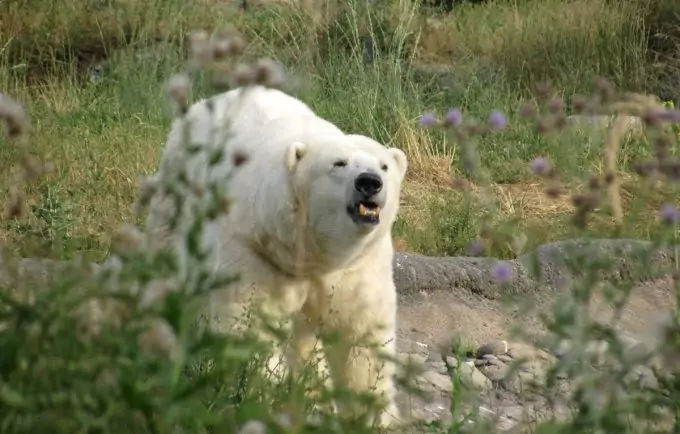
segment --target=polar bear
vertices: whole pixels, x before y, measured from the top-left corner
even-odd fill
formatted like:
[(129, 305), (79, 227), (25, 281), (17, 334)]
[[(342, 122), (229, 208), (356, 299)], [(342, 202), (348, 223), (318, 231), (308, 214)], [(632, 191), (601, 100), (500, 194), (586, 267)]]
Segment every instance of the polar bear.
[[(365, 136), (346, 134), (333, 124), (316, 115), (307, 105), (282, 91), (256, 87), (233, 90), (194, 104), (185, 117), (190, 121), (189, 136), (194, 144), (206, 146), (211, 137), (221, 139), (226, 157), (210, 176), (226, 183), (230, 202), (229, 212), (207, 225), (203, 242), (211, 249), (210, 261), (215, 271), (238, 272), (239, 280), (210, 295), (210, 313), (218, 330), (234, 330), (248, 309), (255, 307), (270, 317), (289, 322), (294, 329), (295, 356), (306, 362), (317, 343), (317, 333), (322, 326), (339, 331), (346, 345), (327, 345), (323, 350), (333, 383), (361, 391), (373, 391), (384, 400), (384, 409), (377, 417), (382, 426), (389, 426), (400, 417), (395, 403), (394, 366), (364, 344), (376, 344), (389, 357), (395, 357), (397, 299), (392, 270), (393, 250), (391, 232), (399, 207), (401, 187), (407, 168), (407, 156), (398, 148), (388, 148)], [(151, 249), (172, 248), (176, 241), (168, 230), (167, 199), (159, 191), (151, 202), (146, 227)], [(177, 121), (171, 130), (157, 177), (174, 163), (187, 164), (192, 177), (205, 177), (207, 157), (201, 153), (184, 163), (177, 159), (181, 130)], [(234, 157), (239, 154), (247, 157), (247, 162), (236, 167)], [(231, 127), (228, 135), (217, 132), (226, 120)]]

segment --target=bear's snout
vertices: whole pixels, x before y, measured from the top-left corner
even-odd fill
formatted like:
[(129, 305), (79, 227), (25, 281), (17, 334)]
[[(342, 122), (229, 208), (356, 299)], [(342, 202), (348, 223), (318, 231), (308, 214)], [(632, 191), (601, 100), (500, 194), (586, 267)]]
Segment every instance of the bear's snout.
[(361, 193), (367, 198), (374, 196), (382, 190), (383, 184), (381, 177), (377, 174), (372, 172), (363, 172), (356, 177), (354, 183), (354, 187), (357, 191)]

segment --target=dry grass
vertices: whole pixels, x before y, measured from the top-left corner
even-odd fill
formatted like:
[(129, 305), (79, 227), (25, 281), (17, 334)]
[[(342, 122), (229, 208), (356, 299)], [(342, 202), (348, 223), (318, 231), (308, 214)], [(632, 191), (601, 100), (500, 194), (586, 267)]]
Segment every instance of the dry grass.
[(450, 186), (453, 178), (452, 168), (454, 151), (448, 149), (445, 138), (442, 143), (436, 143), (436, 138), (425, 129), (417, 127), (415, 120), (404, 119), (403, 113), (400, 113), (399, 126), (393, 137), (393, 145), (403, 150), (408, 155), (409, 166), (407, 177), (407, 182), (433, 187)]

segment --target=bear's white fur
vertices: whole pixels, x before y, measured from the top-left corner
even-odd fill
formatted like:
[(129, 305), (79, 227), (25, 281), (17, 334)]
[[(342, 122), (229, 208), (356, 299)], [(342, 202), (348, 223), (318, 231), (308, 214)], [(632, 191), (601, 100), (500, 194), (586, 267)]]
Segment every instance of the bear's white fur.
[[(340, 331), (345, 339), (360, 338), (379, 345), (390, 356), (395, 356), (396, 292), (392, 274), (393, 251), (391, 229), (397, 215), (401, 187), (407, 167), (407, 158), (401, 150), (386, 147), (365, 136), (346, 134), (333, 124), (317, 116), (307, 105), (283, 92), (259, 87), (233, 90), (194, 104), (187, 113), (192, 144), (206, 145), (212, 136), (223, 141), (226, 157), (212, 176), (221, 179), (231, 174), (226, 186), (231, 202), (229, 213), (220, 217), (207, 227), (205, 241), (211, 248), (214, 269), (239, 273), (239, 280), (211, 296), (210, 309), (219, 330), (233, 330), (238, 319), (255, 303), (263, 312), (294, 323), (297, 355), (306, 360), (317, 342), (317, 330), (322, 325)], [(383, 361), (372, 349), (359, 346), (330, 345), (324, 348), (332, 379), (357, 390), (375, 390), (386, 398), (386, 407), (379, 417), (381, 425), (388, 425), (399, 416), (395, 404), (394, 365)], [(171, 247), (174, 241), (167, 227), (167, 199), (158, 194), (152, 199), (147, 224), (150, 246), (155, 249)], [(160, 172), (178, 162), (181, 133), (180, 124), (176, 121), (168, 138)], [(188, 163), (192, 177), (206, 177), (206, 155), (199, 154)], [(367, 205), (379, 205), (378, 218), (360, 204), (362, 188), (366, 194), (380, 180), (383, 188), (372, 197), (362, 197)], [(217, 130), (229, 119), (231, 128), (228, 138)], [(240, 154), (248, 158), (244, 164), (234, 167), (234, 157)]]

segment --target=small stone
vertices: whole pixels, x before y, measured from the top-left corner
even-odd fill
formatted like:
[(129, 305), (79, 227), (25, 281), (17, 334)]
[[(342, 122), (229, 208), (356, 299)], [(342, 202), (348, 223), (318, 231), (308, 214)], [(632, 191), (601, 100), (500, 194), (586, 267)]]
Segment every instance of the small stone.
[(511, 363), (513, 362), (513, 358), (511, 356), (502, 354), (497, 356), (497, 359), (504, 363)]
[(636, 339), (624, 334), (620, 334), (618, 337), (619, 342), (621, 343), (623, 347), (627, 349), (632, 347), (640, 343), (640, 341)]
[(493, 385), (490, 379), (488, 378), (473, 365), (475, 364), (465, 363), (460, 365), (457, 372), (459, 373), (461, 379), (468, 387), (472, 387), (481, 390), (487, 391), (492, 389)]
[(649, 347), (645, 342), (640, 342), (628, 348), (627, 349), (627, 354), (629, 358), (643, 359), (648, 356), (651, 352)]
[(602, 340), (598, 340), (596, 341), (592, 341), (587, 344), (586, 349), (587, 353), (595, 356), (599, 358), (600, 357), (604, 356), (607, 352), (609, 348), (609, 342)]
[(555, 349), (553, 352), (554, 356), (555, 356), (559, 359), (561, 359), (565, 357), (570, 353), (572, 346), (571, 342), (569, 340), (563, 339), (564, 340), (560, 340)]
[(446, 364), (442, 361), (441, 360), (437, 362), (432, 362), (431, 365), (432, 370), (437, 372), (443, 375), (448, 375), (448, 370)]
[(648, 357), (653, 351), (648, 343), (639, 341), (633, 338), (625, 336), (620, 336), (619, 338), (624, 350), (626, 357), (630, 360), (642, 360)]
[(658, 380), (652, 369), (645, 366), (640, 366), (638, 367), (640, 375), (639, 380), (640, 384), (643, 388), (652, 389), (658, 389), (659, 385)]
[(419, 376), (420, 382), (425, 390), (442, 392), (449, 393), (453, 392), (453, 385), (451, 379), (448, 375), (444, 375), (434, 371), (427, 371)]
[(554, 361), (554, 356), (550, 354), (543, 350), (537, 348), (532, 345), (514, 342), (509, 345), (508, 355), (514, 359), (541, 360), (550, 361)]
[(528, 360), (519, 364), (516, 374), (510, 378), (504, 378), (501, 383), (505, 389), (519, 393), (525, 390), (528, 386), (536, 384), (539, 385), (544, 385), (547, 377), (547, 369), (549, 365), (547, 362), (539, 359), (535, 359), (533, 360)]
[(266, 434), (267, 430), (267, 425), (260, 421), (252, 420), (246, 423), (238, 432), (241, 434)]
[(532, 360), (523, 360), (525, 361), (518, 362), (517, 367), (520, 372), (533, 372), (541, 368), (536, 368), (540, 365), (538, 361)]
[(520, 393), (535, 385), (541, 384), (541, 378), (532, 372), (519, 372), (515, 379), (512, 385), (515, 392)]
[(442, 356), (438, 352), (434, 350), (430, 350), (428, 353), (427, 360), (429, 362), (438, 362), (442, 360)]
[(485, 355), (481, 358), (487, 362), (487, 363), (496, 364), (500, 361), (499, 360), (495, 355), (489, 354), (487, 354)]
[(642, 365), (638, 365), (633, 368), (628, 374), (625, 379), (626, 384), (637, 383), (637, 386), (648, 389), (658, 389), (659, 385), (658, 380), (652, 369), (648, 367)]
[(481, 358), (485, 355), (489, 354), (493, 355), (508, 354), (508, 345), (507, 341), (503, 340), (497, 340), (490, 343), (484, 344), (479, 347), (476, 352), (476, 357)]
[(496, 382), (501, 381), (506, 375), (508, 371), (508, 366), (501, 363), (496, 364), (490, 364), (483, 366), (478, 367), (479, 371), (485, 375), (489, 380)]
[(458, 361), (455, 357), (451, 356), (447, 356), (446, 358), (446, 362), (450, 367), (454, 368), (458, 366)]
[[(585, 346), (584, 352), (594, 366), (602, 365), (605, 361), (609, 346), (608, 342), (603, 340), (593, 340), (588, 342)], [(573, 357), (574, 355), (571, 342), (563, 341), (555, 352), (556, 357), (560, 359)]]

